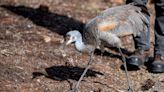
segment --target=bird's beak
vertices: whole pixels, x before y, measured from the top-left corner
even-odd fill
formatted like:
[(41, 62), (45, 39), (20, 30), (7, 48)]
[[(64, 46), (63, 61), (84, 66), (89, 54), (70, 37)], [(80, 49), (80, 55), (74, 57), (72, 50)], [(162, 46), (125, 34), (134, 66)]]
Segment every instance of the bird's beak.
[(66, 44), (67, 45), (71, 44), (73, 41), (71, 39), (67, 41)]

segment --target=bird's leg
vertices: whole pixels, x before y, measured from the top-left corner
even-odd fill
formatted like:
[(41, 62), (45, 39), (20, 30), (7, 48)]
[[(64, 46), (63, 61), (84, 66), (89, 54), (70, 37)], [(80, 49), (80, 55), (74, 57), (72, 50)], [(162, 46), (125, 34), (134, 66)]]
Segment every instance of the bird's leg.
[(94, 52), (93, 50), (90, 54), (90, 57), (85, 69), (80, 78), (75, 86), (75, 89), (74, 87), (73, 92), (77, 92), (77, 90), (79, 86), (80, 83), (84, 77), (88, 70), (93, 60), (93, 58), (92, 60)]
[(134, 92), (134, 90), (131, 84), (131, 82), (128, 72), (126, 62), (125, 56), (124, 56), (120, 47), (118, 48), (122, 58), (123, 63), (125, 70), (127, 80), (128, 84), (128, 92)]

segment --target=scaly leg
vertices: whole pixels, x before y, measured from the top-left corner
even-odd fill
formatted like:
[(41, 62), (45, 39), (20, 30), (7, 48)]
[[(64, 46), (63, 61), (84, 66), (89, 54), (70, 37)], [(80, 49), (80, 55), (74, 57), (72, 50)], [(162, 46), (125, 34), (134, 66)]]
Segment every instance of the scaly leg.
[(94, 52), (94, 51), (90, 53), (90, 57), (85, 69), (77, 83), (74, 89), (68, 92), (77, 92), (78, 90), (78, 86), (79, 88), (80, 83), (84, 77), (87, 72), (89, 68), (92, 63), (93, 59), (92, 60)]
[(123, 64), (125, 69), (126, 76), (128, 84), (128, 92), (134, 92), (133, 88), (131, 84), (131, 83), (128, 72), (126, 62), (125, 56), (124, 56), (120, 47), (118, 48), (120, 53), (122, 57)]

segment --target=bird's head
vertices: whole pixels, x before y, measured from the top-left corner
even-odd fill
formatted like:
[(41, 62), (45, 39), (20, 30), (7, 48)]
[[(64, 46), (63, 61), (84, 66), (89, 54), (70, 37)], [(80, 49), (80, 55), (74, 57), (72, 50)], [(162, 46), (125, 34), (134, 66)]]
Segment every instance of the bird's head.
[(65, 45), (68, 45), (77, 41), (81, 38), (81, 33), (79, 31), (75, 30), (71, 31), (70, 31), (66, 34), (65, 39)]
[(65, 49), (66, 46), (75, 42), (79, 40), (80, 39), (82, 39), (81, 33), (80, 32), (76, 30), (71, 30), (73, 31), (70, 31), (65, 35), (64, 40), (65, 38), (64, 42), (60, 47), (61, 49)]

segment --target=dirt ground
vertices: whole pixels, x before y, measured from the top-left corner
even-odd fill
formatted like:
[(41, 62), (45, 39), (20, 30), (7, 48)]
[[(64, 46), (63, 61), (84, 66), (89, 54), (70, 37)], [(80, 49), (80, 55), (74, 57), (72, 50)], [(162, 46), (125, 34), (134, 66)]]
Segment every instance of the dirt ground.
[[(83, 71), (88, 59), (88, 55), (81, 53), (75, 50), (74, 46), (68, 46), (65, 51), (67, 56), (63, 56), (61, 50), (59, 49), (63, 41), (63, 37), (68, 31), (76, 29), (81, 31), (86, 22), (92, 18), (96, 16), (96, 14), (109, 7), (124, 4), (123, 0), (0, 0), (0, 92), (68, 92), (76, 83)], [(127, 88), (127, 83), (124, 70), (122, 67), (122, 63), (120, 55), (115, 49), (116, 48), (111, 48), (106, 51), (101, 59), (100, 51), (95, 52), (94, 61), (90, 69), (87, 73), (80, 85), (79, 92), (126, 92)], [(129, 72), (135, 92), (164, 92), (164, 74), (156, 74), (149, 72), (147, 68), (136, 69), (132, 67), (129, 68)], [(124, 43), (125, 49), (124, 53), (129, 55), (134, 49), (134, 44), (133, 40), (131, 36), (122, 39)], [(154, 14), (153, 5), (149, 4), (148, 6), (151, 13), (151, 26), (153, 30), (154, 18)], [(153, 48), (153, 40), (154, 38), (152, 29), (151, 34), (152, 50)]]

